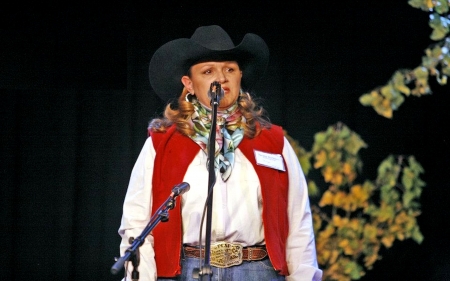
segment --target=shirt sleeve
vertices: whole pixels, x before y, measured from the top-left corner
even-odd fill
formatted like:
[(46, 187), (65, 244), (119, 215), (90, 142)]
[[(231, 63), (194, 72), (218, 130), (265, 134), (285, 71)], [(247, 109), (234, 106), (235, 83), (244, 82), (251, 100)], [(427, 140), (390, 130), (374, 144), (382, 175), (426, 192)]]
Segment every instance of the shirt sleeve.
[[(120, 252), (122, 257), (130, 245), (129, 241), (130, 237), (137, 238), (147, 225), (150, 220), (150, 216), (152, 208), (152, 176), (155, 154), (151, 138), (148, 137), (136, 161), (131, 173), (130, 179), (123, 206), (123, 213), (120, 226), (118, 232), (122, 238), (120, 246)], [(144, 243), (139, 247), (140, 259), (138, 269), (140, 281), (151, 281), (156, 280), (156, 265), (154, 257), (153, 241), (153, 237), (150, 233), (146, 238)], [(131, 275), (133, 267), (130, 261), (124, 265), (127, 272), (127, 280), (132, 280)]]
[(290, 275), (286, 277), (286, 280), (293, 281), (318, 281), (322, 280), (322, 271), (318, 266), (315, 243), (315, 239), (312, 221), (312, 215), (310, 207), (307, 185), (305, 177), (296, 155), (288, 140), (285, 137), (284, 142), (283, 156), (286, 162), (289, 175), (289, 196), (288, 205), (289, 233), (286, 245), (287, 264)]

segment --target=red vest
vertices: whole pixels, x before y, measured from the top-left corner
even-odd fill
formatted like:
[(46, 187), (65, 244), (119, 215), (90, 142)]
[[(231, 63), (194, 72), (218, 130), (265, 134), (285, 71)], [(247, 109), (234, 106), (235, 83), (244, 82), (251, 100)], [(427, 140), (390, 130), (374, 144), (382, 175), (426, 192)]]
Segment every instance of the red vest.
[[(263, 200), (263, 217), (266, 246), (271, 262), (275, 269), (279, 271), (281, 275), (288, 275), (286, 259), (286, 242), (289, 230), (287, 213), (288, 195), (288, 176), (286, 172), (262, 166), (256, 164), (254, 150), (272, 153), (281, 154), (284, 145), (282, 128), (273, 124), (271, 129), (263, 129), (259, 135), (252, 139), (244, 137), (238, 147), (253, 165), (260, 181)], [(194, 141), (178, 132), (174, 125), (165, 133), (150, 132), (156, 152), (155, 162), (153, 174), (152, 189), (153, 202), (152, 215), (165, 202), (174, 186), (182, 182), (188, 167), (201, 148)], [(173, 277), (182, 273), (180, 263), (182, 240), (181, 199), (177, 196), (175, 208), (169, 211), (169, 221), (161, 223), (153, 230), (155, 256), (158, 277)]]

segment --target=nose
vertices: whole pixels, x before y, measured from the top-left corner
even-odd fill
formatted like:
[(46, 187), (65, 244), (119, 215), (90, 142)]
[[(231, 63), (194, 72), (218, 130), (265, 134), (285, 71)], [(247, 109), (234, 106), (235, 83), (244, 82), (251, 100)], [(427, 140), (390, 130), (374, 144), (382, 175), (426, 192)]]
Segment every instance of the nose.
[(218, 76), (216, 80), (221, 84), (222, 84), (227, 81), (226, 73), (224, 72), (219, 72)]

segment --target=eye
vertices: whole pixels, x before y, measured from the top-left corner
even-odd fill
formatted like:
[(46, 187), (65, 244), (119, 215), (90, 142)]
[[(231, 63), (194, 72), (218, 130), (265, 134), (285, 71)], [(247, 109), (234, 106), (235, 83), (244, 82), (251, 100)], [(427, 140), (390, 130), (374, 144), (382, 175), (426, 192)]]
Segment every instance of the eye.
[(234, 68), (230, 67), (225, 70), (229, 73), (231, 73), (235, 71), (235, 69)]
[(202, 72), (205, 74), (211, 74), (212, 72), (212, 70), (210, 69), (208, 69)]

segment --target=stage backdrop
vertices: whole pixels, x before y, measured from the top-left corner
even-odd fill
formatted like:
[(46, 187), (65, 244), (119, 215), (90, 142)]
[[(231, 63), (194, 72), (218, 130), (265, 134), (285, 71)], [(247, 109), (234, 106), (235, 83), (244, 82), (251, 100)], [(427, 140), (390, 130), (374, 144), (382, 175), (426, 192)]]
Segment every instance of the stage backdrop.
[(23, 4), (2, 9), (0, 30), (2, 37), (0, 62), (1, 134), (1, 235), (2, 247), (0, 280), (120, 280), (122, 276), (112, 275), (109, 271), (119, 253), (120, 238), (117, 232), (120, 222), (123, 202), (131, 169), (145, 140), (148, 121), (162, 112), (164, 106), (151, 89), (148, 80), (148, 63), (155, 48), (172, 39), (190, 36), (199, 25), (219, 24), (227, 30), (237, 44), (247, 32), (256, 33), (265, 39), (271, 51), (270, 65), (267, 72), (252, 93), (260, 97), (273, 122), (280, 125), (306, 149), (311, 149), (314, 134), (340, 121), (359, 134), (369, 145), (361, 154), (364, 165), (361, 181), (375, 178), (377, 165), (390, 154), (414, 155), (425, 169), (424, 180), (427, 184), (422, 195), (422, 214), (418, 221), (425, 240), (420, 246), (409, 240), (395, 244), (391, 249), (381, 252), (383, 259), (361, 280), (450, 280), (449, 236), (447, 203), (450, 197), (449, 181), (449, 86), (442, 87), (432, 83), (434, 95), (419, 97), (408, 97), (392, 120), (385, 119), (359, 103), (358, 98), (364, 93), (387, 82), (396, 69), (419, 66), (425, 48), (433, 42), (429, 39), (428, 14), (409, 6), (406, 0), (382, 5), (379, 1), (353, 1), (318, 4), (314, 1), (297, 7), (262, 0), (254, 6), (228, 3), (193, 5), (189, 3), (178, 4), (155, 1), (145, 5), (130, 4), (117, 6), (94, 4), (74, 6), (59, 4)]

